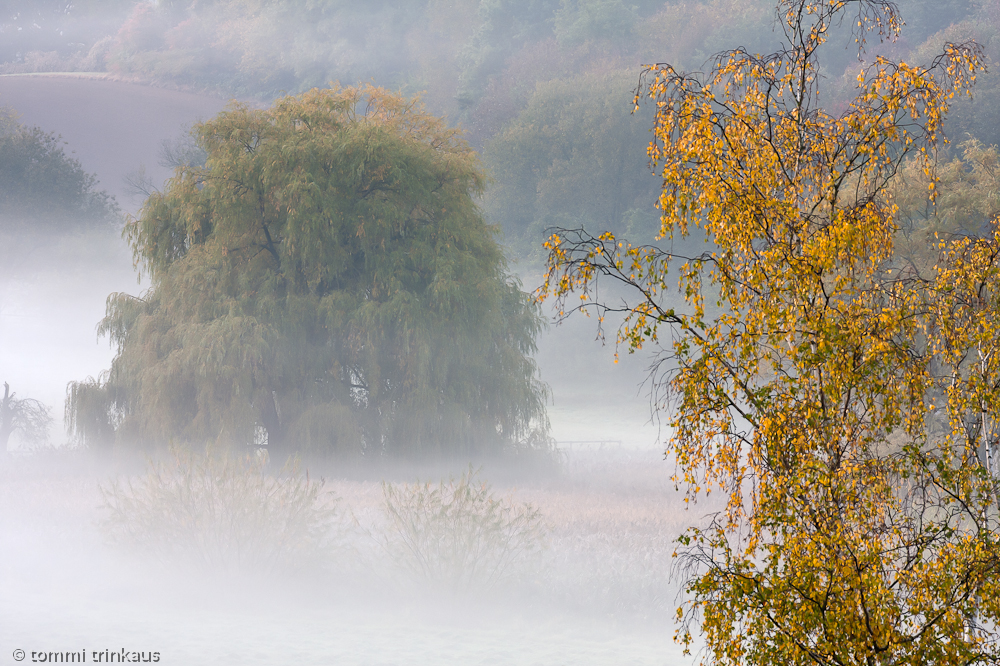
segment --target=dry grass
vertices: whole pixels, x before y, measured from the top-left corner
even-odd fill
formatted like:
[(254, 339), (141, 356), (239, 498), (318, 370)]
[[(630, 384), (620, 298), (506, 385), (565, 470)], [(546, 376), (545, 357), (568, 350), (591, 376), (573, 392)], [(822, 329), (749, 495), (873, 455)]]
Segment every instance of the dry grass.
[(686, 510), (670, 479), (672, 467), (663, 461), (660, 453), (653, 451), (604, 451), (575, 453), (569, 457), (562, 477), (549, 486), (523, 489), (518, 496), (537, 505), (549, 522), (551, 545), (545, 577), (546, 593), (564, 606), (621, 618), (661, 619), (673, 613), (678, 587), (670, 575), (676, 538), (696, 516)]
[[(619, 618), (661, 620), (674, 614), (678, 584), (670, 578), (676, 537), (706, 511), (700, 506), (688, 511), (670, 479), (673, 468), (657, 451), (611, 451), (570, 453), (557, 476), (530, 479), (520, 486), (509, 482), (495, 489), (515, 504), (531, 504), (547, 527), (546, 547), (529, 580), (509, 580), (501, 587), (534, 603), (551, 604), (585, 613)], [(387, 529), (380, 481), (332, 480), (329, 485), (351, 509), (359, 524), (374, 535)], [(371, 549), (367, 556), (371, 562), (380, 555), (377, 549)]]
[(418, 579), (445, 586), (453, 591), (468, 592), (489, 589), (501, 581), (528, 570), (544, 546), (546, 528), (539, 511), (529, 503), (519, 503), (508, 497), (497, 497), (488, 483), (477, 478), (472, 467), (459, 477), (437, 483), (391, 484), (383, 482), (383, 511), (386, 519), (381, 534), (375, 537), (393, 563)]
[[(504, 497), (510, 506), (531, 504), (547, 527), (546, 548), (528, 577), (502, 579), (491, 595), (504, 595), (537, 607), (550, 607), (629, 622), (645, 619), (661, 623), (673, 616), (678, 586), (670, 577), (676, 537), (707, 510), (703, 505), (688, 512), (669, 478), (674, 468), (656, 453), (575, 453), (568, 457), (559, 475), (529, 478), (517, 486), (509, 480), (491, 490), (493, 498)], [(397, 563), (379, 542), (398, 529), (386, 514), (384, 489), (380, 480), (331, 479), (321, 490), (339, 498), (339, 533), (333, 540), (342, 539), (339, 560), (326, 555), (324, 572), (303, 570), (311, 588), (338, 595), (343, 580), (363, 592), (375, 585), (390, 592), (399, 580), (388, 574)], [(62, 476), (35, 471), (29, 460), (22, 460), (0, 471), (0, 514), (60, 530), (72, 525), (93, 531), (103, 517), (96, 479), (107, 479), (108, 469), (93, 464), (89, 470), (74, 459)], [(120, 476), (119, 486), (137, 488), (145, 477), (134, 470)], [(347, 530), (346, 521), (357, 525), (357, 529)], [(270, 521), (258, 514), (252, 521)], [(343, 551), (354, 551), (355, 557), (343, 556)]]
[(324, 490), (324, 480), (315, 480), (291, 465), (275, 475), (265, 473), (265, 460), (261, 457), (220, 452), (201, 455), (177, 448), (168, 462), (151, 462), (145, 475), (123, 481), (116, 479), (100, 487), (107, 516), (102, 527), (114, 541), (139, 550), (165, 562), (181, 562), (212, 570), (241, 573), (269, 573), (307, 566), (328, 553), (343, 523), (336, 496)]

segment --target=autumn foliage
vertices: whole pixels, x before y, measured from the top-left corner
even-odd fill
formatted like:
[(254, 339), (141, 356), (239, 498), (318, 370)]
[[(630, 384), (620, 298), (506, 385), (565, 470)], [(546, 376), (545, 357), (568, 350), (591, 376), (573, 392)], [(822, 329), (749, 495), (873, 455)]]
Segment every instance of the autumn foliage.
[[(1000, 394), (998, 255), (1000, 244), (993, 224), (978, 235), (939, 234), (930, 238), (936, 263), (921, 267), (894, 250), (903, 235), (896, 180), (901, 167), (924, 174), (922, 198), (933, 205), (939, 185), (934, 163), (944, 118), (954, 98), (969, 92), (983, 63), (975, 43), (949, 44), (931, 64), (919, 66), (875, 56), (860, 68), (855, 96), (844, 113), (833, 115), (820, 106), (818, 54), (832, 25), (851, 24), (862, 57), (869, 37), (894, 39), (901, 26), (895, 5), (864, 0), (781, 0), (778, 19), (787, 47), (766, 57), (738, 49), (717, 55), (708, 74), (685, 74), (666, 64), (648, 67), (635, 100), (655, 103), (656, 119), (649, 155), (663, 181), (661, 238), (679, 240), (701, 229), (710, 249), (685, 257), (657, 246), (634, 247), (610, 234), (558, 231), (548, 239), (548, 271), (538, 297), (554, 299), (561, 310), (623, 311), (617, 342), (632, 351), (654, 342), (667, 352), (658, 383), (671, 434), (668, 450), (692, 496), (720, 488), (729, 500), (709, 525), (687, 531), (678, 549), (690, 597), (680, 611), (680, 639), (690, 646), (694, 627), (701, 625), (707, 663), (858, 664), (976, 663), (996, 660), (1000, 561), (996, 456)], [(599, 283), (622, 283), (636, 298), (616, 308), (596, 297)]]

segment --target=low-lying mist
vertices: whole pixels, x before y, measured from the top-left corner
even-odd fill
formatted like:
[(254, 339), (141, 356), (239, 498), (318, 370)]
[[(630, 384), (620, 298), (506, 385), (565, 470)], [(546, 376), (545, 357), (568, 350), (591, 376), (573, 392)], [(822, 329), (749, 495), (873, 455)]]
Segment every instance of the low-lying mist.
[[(18, 234), (16, 245), (10, 245), (10, 237), (4, 238), (3, 254), (7, 255), (6, 272), (0, 276), (0, 367), (3, 371), (2, 378), (19, 396), (37, 399), (49, 407), (55, 419), (54, 427), (48, 434), (49, 443), (61, 446), (66, 440), (62, 426), (62, 409), (67, 382), (96, 374), (109, 365), (113, 353), (106, 341), (97, 339), (96, 323), (103, 317), (107, 295), (115, 291), (139, 289), (128, 252), (117, 228), (105, 227), (66, 234), (39, 232)], [(9, 445), (14, 453), (21, 448), (20, 434), (15, 432)]]
[(158, 652), (161, 664), (257, 663), (438, 664), (499, 663), (650, 664), (678, 663), (670, 622), (677, 589), (669, 577), (674, 538), (688, 518), (669, 479), (671, 468), (654, 452), (614, 447), (560, 454), (558, 464), (530, 474), (486, 466), (478, 471), (443, 465), (418, 475), (400, 466), (389, 472), (392, 483), (381, 483), (378, 472), (321, 479), (315, 468), (263, 473), (255, 458), (165, 456), (156, 463), (100, 461), (82, 452), (52, 451), (7, 460), (0, 470), (0, 583), (3, 587), (0, 639), (5, 648), (39, 652), (101, 651)]
[[(120, 441), (112, 453), (94, 451), (66, 433), (62, 415), (68, 382), (100, 377), (111, 365), (115, 350), (96, 334), (110, 293), (143, 294), (151, 284), (137, 281), (132, 252), (121, 234), (124, 214), (136, 214), (143, 199), (135, 183), (162, 191), (172, 163), (163, 154), (187, 145), (181, 128), (222, 107), (222, 100), (115, 82), (66, 78), (53, 85), (24, 79), (0, 81), (0, 103), (19, 95), (20, 120), (65, 135), (51, 153), (89, 175), (92, 191), (114, 193), (121, 210), (97, 224), (5, 220), (0, 233), (0, 378), (16, 396), (47, 406), (52, 422), (46, 433), (14, 432), (0, 468), (0, 649), (24, 651), (25, 661), (155, 661), (174, 664), (260, 663), (435, 664), (499, 663), (664, 664), (683, 659), (670, 639), (678, 585), (670, 579), (674, 539), (691, 519), (675, 491), (642, 383), (651, 359), (638, 355), (614, 359), (613, 332), (607, 343), (597, 339), (594, 320), (581, 318), (545, 328), (537, 338), (537, 377), (548, 386), (546, 445), (515, 458), (381, 459), (375, 463), (306, 457), (286, 468), (248, 448), (205, 456), (205, 446), (145, 449)], [(537, 263), (520, 264), (523, 290), (537, 287)]]

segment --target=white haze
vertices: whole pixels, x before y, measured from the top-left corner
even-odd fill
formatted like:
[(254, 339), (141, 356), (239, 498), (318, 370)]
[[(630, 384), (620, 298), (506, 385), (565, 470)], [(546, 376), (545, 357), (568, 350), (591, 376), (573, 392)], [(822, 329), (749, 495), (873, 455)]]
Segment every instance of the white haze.
[[(13, 650), (38, 651), (118, 650), (159, 652), (165, 664), (642, 664), (690, 663), (671, 642), (670, 608), (676, 588), (667, 581), (674, 523), (664, 518), (675, 505), (666, 477), (651, 471), (657, 456), (576, 454), (557, 477), (529, 480), (499, 489), (544, 508), (555, 527), (541, 565), (534, 577), (475, 594), (454, 594), (434, 587), (395, 585), (370, 572), (305, 571), (297, 575), (222, 575), (167, 566), (110, 547), (94, 525), (103, 518), (95, 481), (115, 471), (83, 459), (21, 460), (0, 471), (0, 586), (0, 644), (8, 661)], [(329, 486), (354, 503), (361, 523), (368, 524), (377, 483), (334, 479)]]
[[(686, 513), (670, 479), (674, 467), (662, 459), (660, 439), (641, 385), (650, 357), (625, 355), (615, 364), (613, 343), (597, 342), (594, 320), (577, 319), (543, 332), (537, 357), (542, 379), (550, 385), (552, 434), (566, 452), (561, 469), (532, 475), (485, 468), (500, 492), (537, 505), (556, 527), (540, 573), (531, 580), (478, 595), (458, 597), (430, 589), (402, 589), (371, 579), (346, 580), (328, 571), (304, 577), (225, 577), (189, 572), (123, 552), (103, 537), (100, 485), (141, 472), (143, 461), (108, 463), (70, 449), (61, 421), (66, 382), (96, 375), (110, 366), (112, 349), (95, 335), (108, 293), (116, 291), (140, 292), (129, 251), (115, 228), (54, 237), (36, 236), (19, 246), (2, 248), (6, 264), (0, 279), (0, 378), (21, 396), (39, 399), (51, 408), (56, 421), (50, 439), (55, 449), (30, 452), (14, 437), (14, 458), (0, 469), (0, 663), (13, 663), (13, 651), (57, 652), (92, 651), (157, 651), (164, 664), (691, 664), (672, 641), (675, 585), (669, 581), (673, 541), (684, 524), (694, 521), (703, 510)], [(0, 79), (0, 105), (13, 105), (25, 123), (61, 134), (86, 170), (95, 173), (128, 213), (140, 205), (123, 179), (142, 165), (155, 184), (170, 174), (157, 155), (163, 140), (177, 137), (182, 128), (223, 108), (224, 100), (136, 86), (134, 97), (109, 94), (105, 106), (82, 94), (88, 86), (112, 86), (110, 82), (62, 78), (39, 86), (38, 79)], [(376, 510), (378, 479), (337, 479), (335, 470), (326, 470), (331, 484), (363, 516)], [(423, 468), (419, 478), (434, 480), (462, 470)], [(416, 470), (393, 470), (395, 480), (414, 480)], [(51, 103), (55, 89), (65, 95), (58, 104)], [(129, 97), (131, 106), (112, 103)]]

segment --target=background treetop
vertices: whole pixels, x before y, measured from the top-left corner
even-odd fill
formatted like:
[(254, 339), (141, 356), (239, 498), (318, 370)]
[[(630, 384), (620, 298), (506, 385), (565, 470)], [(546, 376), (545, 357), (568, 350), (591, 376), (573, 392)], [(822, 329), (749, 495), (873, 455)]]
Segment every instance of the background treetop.
[(78, 160), (68, 154), (60, 137), (36, 127), (28, 127), (17, 121), (17, 115), (8, 109), (0, 109), (0, 221), (3, 231), (42, 227), (46, 229), (72, 229), (104, 222), (117, 221), (120, 211), (113, 197), (100, 189), (95, 176), (86, 172)]

